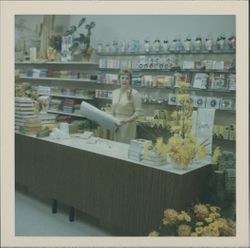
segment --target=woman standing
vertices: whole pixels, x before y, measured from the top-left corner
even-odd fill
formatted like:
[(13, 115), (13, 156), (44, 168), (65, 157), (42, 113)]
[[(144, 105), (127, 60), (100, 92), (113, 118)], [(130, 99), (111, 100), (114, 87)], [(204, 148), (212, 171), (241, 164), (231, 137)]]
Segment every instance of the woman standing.
[(113, 91), (112, 98), (112, 114), (119, 119), (120, 119), (121, 123), (118, 129), (114, 134), (114, 140), (120, 142), (126, 143), (130, 143), (130, 139), (131, 140), (136, 138), (136, 120), (141, 110), (141, 99), (139, 94), (136, 90), (131, 88), (132, 76), (131, 72), (127, 70), (123, 70), (118, 74), (118, 79), (120, 83), (120, 88)]

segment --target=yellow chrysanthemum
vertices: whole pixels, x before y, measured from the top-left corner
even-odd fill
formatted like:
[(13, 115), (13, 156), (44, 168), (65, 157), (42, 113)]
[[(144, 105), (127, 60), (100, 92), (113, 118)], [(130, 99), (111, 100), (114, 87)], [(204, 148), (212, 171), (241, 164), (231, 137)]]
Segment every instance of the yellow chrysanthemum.
[(208, 217), (209, 218), (205, 218), (205, 221), (208, 223), (210, 223), (214, 220), (212, 218)]
[(185, 220), (184, 219), (184, 215), (183, 214), (179, 214), (178, 216), (178, 220), (181, 221)]
[(198, 233), (194, 232), (192, 232), (190, 236), (199, 236)]
[(203, 224), (203, 222), (198, 222), (197, 221), (196, 226), (202, 226)]
[(144, 144), (143, 151), (144, 155), (148, 155), (149, 151), (149, 145), (148, 144)]
[(184, 217), (187, 222), (191, 222), (191, 217), (190, 216), (186, 214), (185, 217)]
[(199, 146), (197, 150), (197, 153), (196, 154), (199, 159), (204, 158), (202, 157), (206, 157), (205, 156), (207, 152), (207, 151), (205, 146)]
[(214, 219), (216, 219), (216, 214), (214, 213), (210, 213), (209, 216), (209, 218)]
[(197, 234), (201, 234), (203, 231), (203, 227), (197, 227), (196, 226), (195, 231)]
[(189, 99), (190, 98), (189, 94), (180, 94), (176, 96), (176, 100), (181, 103), (183, 103)]
[(211, 206), (210, 208), (211, 212), (216, 212), (217, 210), (217, 208), (215, 206)]
[(159, 232), (155, 231), (153, 231), (149, 233), (149, 236), (155, 237), (153, 236), (159, 236)]
[(211, 160), (212, 164), (217, 164), (218, 161), (221, 155), (221, 151), (219, 147), (216, 147), (213, 153)]

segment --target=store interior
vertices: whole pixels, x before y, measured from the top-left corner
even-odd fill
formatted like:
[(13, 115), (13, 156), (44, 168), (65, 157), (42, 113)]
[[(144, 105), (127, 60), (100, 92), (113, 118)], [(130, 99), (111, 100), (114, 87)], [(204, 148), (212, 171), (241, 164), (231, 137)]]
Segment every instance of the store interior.
[[(236, 208), (235, 183), (236, 143), (236, 20), (234, 15), (50, 15), (15, 15), (15, 177), (16, 199), (16, 236), (49, 236), (38, 230), (25, 231), (25, 222), (21, 221), (24, 213), (28, 215), (27, 206), (38, 208), (44, 207), (48, 219), (60, 218), (60, 212), (65, 214), (55, 226), (66, 224), (60, 236), (81, 236), (81, 231), (74, 232), (70, 228), (82, 230), (82, 236), (235, 236)], [(118, 104), (124, 91), (129, 105), (134, 110), (124, 119), (117, 113), (116, 92), (120, 93)], [(129, 84), (126, 89), (122, 82), (124, 74), (128, 77)], [(52, 228), (51, 235), (56, 235), (57, 231)], [(118, 132), (123, 132), (122, 139)], [(131, 131), (132, 123), (135, 130)]]

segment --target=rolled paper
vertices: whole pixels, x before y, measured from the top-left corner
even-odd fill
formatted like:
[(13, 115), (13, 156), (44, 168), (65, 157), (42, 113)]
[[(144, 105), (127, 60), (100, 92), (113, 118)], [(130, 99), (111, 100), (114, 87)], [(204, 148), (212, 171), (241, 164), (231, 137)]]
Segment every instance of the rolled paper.
[(80, 113), (85, 117), (90, 120), (97, 122), (99, 125), (112, 131), (115, 131), (118, 127), (120, 124), (120, 120), (117, 118), (106, 112), (102, 111), (90, 104), (84, 101), (82, 101), (80, 109)]

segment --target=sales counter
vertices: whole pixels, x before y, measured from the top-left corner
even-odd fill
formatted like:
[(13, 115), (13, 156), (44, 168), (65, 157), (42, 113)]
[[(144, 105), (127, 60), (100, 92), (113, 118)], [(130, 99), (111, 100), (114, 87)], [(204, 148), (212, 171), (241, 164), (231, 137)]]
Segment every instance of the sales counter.
[(194, 163), (189, 170), (177, 170), (169, 163), (162, 166), (152, 166), (128, 159), (128, 151), (129, 145), (99, 138), (95, 143), (91, 143), (80, 136), (67, 139), (38, 138), (16, 133), (15, 138), (15, 177), (16, 183), (25, 187), (36, 194), (47, 199), (54, 199), (99, 219), (101, 225), (111, 227), (126, 235), (146, 235), (151, 231), (159, 226), (163, 217), (163, 211), (167, 208), (183, 209), (188, 206), (204, 193), (207, 177), (210, 170), (209, 159)]

